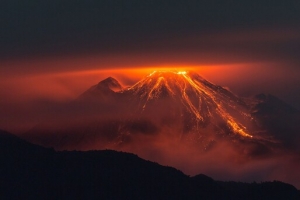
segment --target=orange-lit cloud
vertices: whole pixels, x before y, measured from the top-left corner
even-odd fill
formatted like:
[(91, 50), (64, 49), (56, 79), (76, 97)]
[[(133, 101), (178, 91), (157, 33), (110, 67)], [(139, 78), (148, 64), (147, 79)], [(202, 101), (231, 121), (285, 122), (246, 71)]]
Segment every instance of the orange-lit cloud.
[[(73, 125), (69, 143), (78, 144), (84, 137), (74, 134), (79, 126), (85, 123), (95, 123), (95, 119), (108, 120), (122, 117), (122, 112), (110, 109), (117, 105), (105, 105), (91, 104), (87, 107), (83, 107), (79, 104), (69, 104), (87, 89), (109, 76), (116, 78), (125, 87), (132, 85), (155, 70), (193, 70), (212, 83), (226, 87), (234, 93), (243, 97), (248, 97), (263, 92), (275, 95), (294, 106), (300, 109), (300, 62), (299, 51), (300, 43), (299, 16), (292, 4), (260, 3), (260, 7), (256, 10), (256, 3), (224, 4), (216, 4), (211, 1), (186, 4), (153, 4), (145, 7), (143, 3), (139, 5), (120, 7), (110, 4), (104, 7), (102, 1), (98, 4), (65, 6), (70, 12), (63, 11), (56, 15), (58, 7), (65, 8), (58, 0), (51, 6), (21, 6), (11, 5), (14, 9), (2, 8), (13, 12), (4, 12), (5, 23), (1, 39), (0, 62), (0, 128), (21, 135), (44, 123), (48, 123), (45, 132), (53, 130), (52, 122), (63, 124), (66, 129)], [(176, 167), (188, 174), (204, 173), (217, 179), (255, 181), (277, 179), (295, 184), (300, 189), (299, 157), (287, 152), (275, 152), (276, 156), (270, 157), (264, 155), (252, 153), (258, 148), (251, 145), (243, 147), (223, 140), (210, 151), (199, 153), (199, 147), (188, 140), (180, 140), (181, 135), (160, 127), (152, 129), (154, 135), (144, 135), (136, 134), (131, 140), (131, 145), (117, 145), (109, 143), (101, 147), (138, 153), (141, 157)], [(82, 142), (78, 149), (98, 149), (102, 140), (95, 142), (99, 135), (95, 134)], [(52, 141), (58, 138), (45, 134), (42, 139)], [(104, 127), (104, 131), (111, 133), (111, 129)], [(78, 10), (82, 11), (78, 16)], [(70, 145), (69, 149), (75, 148)]]
[(295, 28), (267, 28), (244, 29), (187, 33), (182, 35), (176, 34), (171, 37), (162, 35), (152, 40), (146, 40), (129, 47), (125, 50), (119, 49), (105, 51), (56, 55), (32, 55), (28, 57), (22, 57), (0, 58), (0, 107), (2, 107), (2, 118), (6, 118), (7, 112), (14, 114), (9, 109), (21, 104), (25, 107), (26, 102), (35, 105), (37, 100), (52, 104), (72, 100), (89, 88), (108, 76), (116, 77), (124, 86), (130, 86), (154, 70), (159, 69), (193, 70), (213, 83), (223, 86), (242, 96), (250, 96), (262, 92), (274, 94), (296, 107), (300, 108), (299, 79), (300, 72), (297, 51), (296, 45), (299, 40), (299, 31)]
[[(31, 129), (41, 122), (51, 120), (55, 115), (58, 120), (69, 120), (69, 117), (82, 111), (66, 106), (66, 102), (76, 99), (83, 92), (103, 79), (109, 76), (115, 77), (125, 86), (129, 86), (156, 70), (193, 70), (212, 82), (223, 86), (227, 86), (234, 91), (245, 94), (263, 92), (268, 88), (274, 91), (280, 87), (286, 90), (286, 85), (295, 83), (298, 78), (296, 73), (292, 73), (290, 68), (284, 69), (277, 63), (266, 62), (211, 64), (192, 62), (186, 64), (173, 62), (160, 64), (152, 63), (144, 63), (137, 59), (135, 64), (131, 65), (130, 58), (126, 58), (115, 61), (105, 62), (97, 59), (83, 58), (52, 61), (54, 60), (32, 61), (23, 63), (18, 61), (5, 63), (6, 65), (15, 64), (12, 71), (3, 68), (0, 81), (0, 90), (1, 100), (0, 127), (7, 129), (15, 133), (23, 133)], [(287, 156), (283, 153), (271, 158), (251, 157), (245, 148), (233, 147), (225, 141), (219, 144), (215, 149), (204, 154), (199, 154), (197, 148), (186, 141), (182, 143), (177, 137), (170, 141), (170, 135), (166, 135), (162, 132), (158, 137), (136, 135), (132, 144), (118, 147), (108, 145), (106, 148), (113, 148), (117, 150), (129, 151), (137, 154), (144, 158), (159, 162), (159, 163), (176, 167), (188, 174), (193, 175), (200, 173), (204, 173), (217, 179), (232, 180), (254, 181), (279, 179), (294, 184), (300, 187), (296, 177), (300, 177), (300, 174), (285, 174), (286, 170), (294, 170), (300, 165), (294, 156)], [(93, 119), (96, 113), (84, 110), (82, 115), (74, 120), (80, 124)], [(98, 148), (89, 143), (80, 147), (84, 150)], [(105, 118), (109, 118), (113, 114), (105, 113)], [(20, 65), (25, 68), (18, 71)], [(39, 70), (40, 65), (46, 66)], [(74, 141), (80, 137), (74, 136)], [(240, 152), (245, 153), (241, 157)]]
[[(7, 66), (10, 65), (12, 70), (1, 70), (1, 78), (0, 83), (1, 91), (1, 95), (10, 98), (11, 94), (14, 98), (18, 96), (24, 99), (31, 98), (35, 96), (56, 99), (67, 99), (74, 98), (92, 85), (109, 76), (112, 76), (120, 80), (120, 82), (127, 86), (132, 85), (140, 79), (153, 71), (158, 69), (189, 70), (195, 71), (212, 82), (223, 86), (227, 86), (237, 92), (241, 92), (241, 87), (246, 87), (245, 91), (250, 90), (254, 92), (266, 92), (273, 93), (275, 89), (271, 86), (287, 87), (298, 81), (298, 69), (284, 68), (280, 64), (270, 63), (243, 63), (221, 64), (205, 64), (198, 63), (185, 64), (177, 63), (151, 65), (151, 63), (146, 65), (142, 62), (136, 65), (128, 66), (130, 64), (121, 64), (122, 60), (110, 65), (94, 61), (92, 62), (87, 58), (77, 61), (57, 61), (56, 65), (51, 61), (22, 63), (16, 62), (6, 63)], [(263, 86), (260, 91), (256, 88)], [(42, 69), (38, 68), (43, 65)]]

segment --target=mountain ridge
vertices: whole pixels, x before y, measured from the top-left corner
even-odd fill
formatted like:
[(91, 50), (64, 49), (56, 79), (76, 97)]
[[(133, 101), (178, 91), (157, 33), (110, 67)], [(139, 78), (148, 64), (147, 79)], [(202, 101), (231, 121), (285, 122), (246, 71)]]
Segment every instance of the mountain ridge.
[[(261, 95), (260, 99), (239, 97), (226, 89), (211, 83), (196, 74), (182, 71), (183, 72), (157, 72), (146, 77), (131, 87), (118, 91), (112, 91), (104, 97), (94, 96), (90, 98), (73, 101), (59, 112), (52, 121), (46, 121), (20, 136), (27, 141), (57, 150), (98, 150), (109, 149), (134, 153), (146, 159), (175, 167), (188, 174), (194, 175), (204, 173), (222, 180), (228, 177), (244, 181), (279, 179), (292, 183), (298, 186), (300, 174), (295, 172), (300, 164), (298, 155), (300, 138), (299, 133), (300, 115), (289, 111), (285, 104), (275, 102), (273, 97), (269, 103), (268, 98)], [(239, 130), (248, 132), (253, 137), (249, 137), (239, 134)], [(277, 112), (266, 112), (265, 106)], [(226, 175), (219, 173), (223, 171), (227, 171)]]
[(100, 99), (104, 99), (108, 101), (108, 100), (112, 99), (115, 94), (116, 91), (120, 91), (124, 89), (123, 88), (119, 82), (115, 79), (111, 77), (107, 77), (107, 78), (101, 81), (97, 84), (91, 87), (86, 91), (79, 96), (78, 98), (79, 102), (81, 100), (93, 100), (93, 98)]
[[(117, 80), (111, 77), (105, 79), (93, 86), (81, 95), (72, 107), (72, 109), (81, 108), (83, 112), (88, 112), (88, 115), (94, 116), (90, 123), (77, 128), (77, 130), (73, 130), (72, 126), (76, 127), (83, 122), (76, 123), (74, 117), (81, 115), (77, 113), (71, 118), (67, 118), (65, 124), (71, 128), (68, 132), (72, 132), (80, 134), (84, 137), (89, 137), (87, 132), (78, 133), (80, 129), (92, 130), (95, 139), (102, 135), (106, 138), (110, 138), (115, 137), (115, 144), (124, 144), (136, 137), (136, 133), (141, 134), (156, 133), (164, 131), (171, 132), (177, 132), (178, 137), (193, 141), (200, 144), (205, 148), (224, 138), (228, 138), (229, 140), (275, 146), (280, 143), (279, 139), (290, 140), (286, 143), (294, 142), (288, 136), (281, 137), (282, 132), (275, 131), (274, 137), (269, 129), (273, 129), (269, 125), (271, 120), (282, 120), (283, 127), (279, 130), (284, 130), (284, 119), (280, 119), (268, 111), (269, 107), (275, 107), (271, 109), (282, 109), (293, 111), (290, 107), (278, 100), (274, 100), (271, 96), (262, 95), (258, 95), (253, 99), (245, 101), (225, 88), (213, 84), (203, 78), (193, 71), (155, 71), (145, 77), (132, 86), (124, 89)], [(38, 133), (41, 132), (47, 133), (46, 127), (38, 126), (25, 134), (23, 138), (39, 143)], [(60, 123), (52, 125), (52, 132), (67, 138), (61, 130), (55, 130), (55, 127), (65, 125), (58, 125), (64, 123)], [(292, 133), (293, 137), (298, 137), (296, 133), (298, 129), (296, 125), (292, 125)], [(112, 122), (116, 128), (115, 132), (111, 133), (111, 128), (108, 127)], [(117, 91), (111, 90), (111, 86), (118, 87)], [(53, 146), (57, 147), (57, 144), (46, 144), (46, 146)], [(270, 118), (263, 117), (266, 113)], [(64, 145), (58, 148), (63, 149)], [(109, 139), (109, 143), (113, 142)], [(75, 145), (72, 149), (76, 149)]]
[(201, 198), (210, 199), (271, 199), (299, 199), (300, 195), (300, 191), (293, 186), (282, 182), (248, 183), (226, 182), (216, 181), (211, 178), (201, 174), (193, 177), (190, 177), (171, 167), (167, 167), (148, 161), (144, 160), (133, 154), (109, 150), (80, 152), (78, 151), (67, 151), (57, 152), (52, 149), (46, 149), (39, 146), (33, 145), (5, 132), (0, 131), (0, 160), (2, 164), (0, 166), (0, 173), (1, 177), (0, 184), (0, 197), (12, 199), (19, 198), (25, 199), (29, 198), (42, 199), (64, 199), (69, 198), (74, 199), (78, 198), (99, 199), (125, 198), (136, 199), (197, 199)]

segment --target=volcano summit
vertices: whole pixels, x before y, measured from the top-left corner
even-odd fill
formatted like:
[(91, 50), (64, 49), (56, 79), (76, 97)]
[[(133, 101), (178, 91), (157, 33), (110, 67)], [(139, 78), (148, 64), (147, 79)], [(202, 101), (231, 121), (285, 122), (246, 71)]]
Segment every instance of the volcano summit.
[(132, 96), (138, 97), (138, 108), (142, 107), (142, 112), (153, 110), (163, 102), (167, 105), (160, 105), (161, 108), (168, 108), (165, 112), (181, 117), (183, 121), (188, 122), (182, 126), (184, 126), (186, 130), (194, 129), (199, 131), (200, 130), (206, 128), (210, 125), (217, 129), (221, 130), (220, 126), (225, 125), (231, 132), (244, 137), (252, 137), (244, 124), (251, 120), (251, 116), (244, 112), (245, 103), (240, 99), (222, 87), (213, 85), (195, 73), (191, 72), (168, 72), (156, 71), (125, 91), (123, 93), (128, 93)]

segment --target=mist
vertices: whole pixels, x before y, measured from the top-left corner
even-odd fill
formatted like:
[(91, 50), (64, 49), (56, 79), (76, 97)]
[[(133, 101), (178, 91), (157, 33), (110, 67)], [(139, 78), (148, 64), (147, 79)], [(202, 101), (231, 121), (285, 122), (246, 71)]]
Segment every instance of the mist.
[[(208, 175), (217, 180), (254, 181), (278, 180), (290, 183), (300, 189), (300, 175), (297, 171), (300, 166), (300, 158), (293, 151), (273, 148), (268, 150), (253, 144), (240, 145), (226, 140), (221, 140), (205, 149), (201, 143), (193, 142), (195, 138), (182, 135), (182, 132), (176, 132), (143, 119), (136, 119), (125, 124), (121, 122), (125, 117), (122, 113), (123, 105), (118, 105), (111, 102), (104, 106), (96, 102), (90, 103), (88, 107), (77, 101), (79, 95), (100, 81), (110, 76), (116, 78), (125, 88), (132, 85), (156, 69), (166, 70), (174, 69), (195, 71), (208, 80), (213, 83), (227, 88), (234, 93), (246, 97), (250, 97), (259, 93), (271, 93), (297, 108), (299, 108), (300, 97), (298, 93), (300, 87), (298, 79), (299, 69), (287, 63), (261, 62), (246, 62), (221, 64), (200, 62), (194, 57), (181, 55), (181, 59), (194, 58), (188, 63), (177, 61), (174, 55), (168, 54), (165, 59), (174, 58), (174, 62), (159, 63), (163, 60), (156, 55), (154, 61), (149, 61), (154, 57), (150, 55), (126, 57), (117, 57), (115, 62), (107, 58), (106, 62), (99, 58), (83, 57), (74, 61), (66, 59), (56, 60), (54, 68), (52, 60), (18, 62), (7, 62), (6, 66), (11, 65), (13, 70), (2, 69), (0, 84), (0, 117), (0, 127), (20, 136), (37, 129), (41, 135), (31, 135), (31, 139), (48, 147), (53, 147), (57, 150), (77, 150), (112, 149), (134, 153), (143, 158), (180, 169), (185, 173), (192, 176), (201, 173)], [(134, 137), (123, 135), (121, 140), (117, 142), (113, 139), (117, 134), (117, 130), (110, 127), (120, 127), (134, 127), (135, 132)], [(48, 66), (36, 71), (38, 65)], [(98, 127), (97, 131), (93, 130), (94, 126)], [(21, 69), (20, 65), (26, 67)]]
[[(179, 127), (177, 131), (167, 126), (158, 126), (156, 123), (150, 122), (146, 119), (136, 119), (126, 120), (122, 112), (111, 114), (115, 107), (111, 106), (99, 107), (95, 109), (95, 105), (88, 108), (72, 110), (72, 106), (68, 108), (68, 115), (66, 108), (63, 114), (59, 115), (33, 128), (29, 133), (19, 135), (30, 141), (48, 147), (53, 147), (57, 150), (78, 150), (82, 151), (111, 149), (119, 151), (135, 153), (142, 158), (164, 165), (174, 167), (191, 176), (199, 174), (205, 174), (217, 180), (232, 181), (253, 182), (270, 181), (277, 180), (293, 184), (295, 187), (300, 188), (300, 174), (297, 169), (300, 167), (300, 158), (297, 152), (286, 148), (279, 144), (269, 143), (274, 146), (269, 147), (262, 143), (250, 142), (246, 140), (241, 143), (235, 140), (231, 140), (225, 137), (198, 138), (198, 134), (188, 133), (181, 132)], [(120, 135), (118, 134), (122, 130), (126, 131)], [(104, 115), (95, 114), (100, 111)], [(202, 134), (210, 135), (209, 131)], [(127, 134), (128, 127), (131, 131)], [(207, 143), (211, 138), (212, 142)]]
[[(30, 99), (21, 103), (11, 102), (11, 105), (20, 105), (13, 108), (6, 107), (5, 113), (19, 113), (17, 118), (15, 114), (7, 115), (6, 122), (8, 127), (20, 136), (34, 143), (60, 150), (96, 150), (111, 149), (134, 153), (145, 159), (153, 161), (176, 168), (191, 176), (203, 173), (217, 180), (255, 182), (277, 180), (291, 183), (300, 189), (300, 174), (297, 170), (300, 166), (300, 157), (294, 149), (288, 148), (278, 141), (253, 141), (246, 139), (241, 140), (236, 136), (213, 135), (215, 130), (206, 129), (199, 134), (194, 132), (186, 133), (180, 123), (166, 120), (162, 115), (154, 122), (131, 111), (129, 120), (127, 114), (129, 105), (125, 102), (103, 101), (91, 100), (84, 102), (77, 98), (71, 100), (62, 98), (62, 92), (56, 94), (55, 98), (47, 98), (37, 101)], [(91, 81), (89, 73), (82, 80)], [(131, 80), (129, 76), (122, 79), (122, 83)], [(159, 123), (161, 119), (165, 120), (163, 125)], [(98, 76), (106, 76), (101, 72)]]
[[(208, 175), (217, 180), (254, 181), (278, 180), (293, 184), (300, 190), (300, 139), (297, 131), (290, 135), (290, 130), (300, 130), (297, 116), (278, 112), (288, 125), (297, 124), (282, 130), (278, 118), (268, 124), (276, 129), (273, 133), (257, 132), (263, 136), (254, 140), (242, 138), (232, 134), (215, 134), (213, 128), (203, 130), (202, 137), (194, 131), (187, 133), (179, 120), (162, 117), (154, 117), (157, 113), (165, 111), (169, 105), (162, 104), (159, 108), (151, 110), (154, 120), (149, 120), (146, 115), (142, 117), (133, 111), (128, 111), (131, 101), (93, 101), (82, 102), (79, 96), (105, 78), (114, 77), (126, 88), (134, 84), (155, 70), (171, 70), (194, 71), (213, 84), (221, 86), (247, 101), (257, 94), (264, 93), (272, 94), (292, 107), (300, 110), (300, 28), (299, 1), (222, 1), (95, 1), (32, 1), (28, 2), (18, 0), (4, 2), (0, 7), (1, 18), (0, 45), (0, 129), (6, 130), (31, 142), (59, 150), (95, 150), (110, 149), (135, 153), (143, 158), (176, 168), (191, 176), (201, 173)], [(260, 115), (261, 119), (266, 119), (268, 115)], [(262, 137), (269, 133), (274, 137)], [(283, 138), (273, 138), (278, 135)]]

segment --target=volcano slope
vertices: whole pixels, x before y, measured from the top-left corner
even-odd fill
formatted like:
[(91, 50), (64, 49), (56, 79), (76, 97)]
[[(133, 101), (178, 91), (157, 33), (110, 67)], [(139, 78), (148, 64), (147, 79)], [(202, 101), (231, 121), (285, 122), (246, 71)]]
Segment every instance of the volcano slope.
[[(80, 140), (72, 147), (72, 138), (80, 137), (83, 141), (89, 137), (102, 137), (102, 140), (107, 139), (112, 143), (118, 145), (125, 144), (129, 142), (139, 135), (151, 136), (152, 135), (163, 134), (170, 139), (185, 140), (189, 140), (203, 150), (205, 150), (220, 140), (226, 140), (250, 143), (265, 144), (270, 146), (276, 145), (276, 140), (269, 134), (265, 134), (261, 129), (251, 109), (255, 103), (247, 103), (242, 99), (220, 86), (214, 85), (193, 72), (155, 71), (131, 87), (123, 89), (116, 79), (110, 77), (102, 81), (85, 92), (75, 101), (65, 106), (68, 108), (62, 109), (60, 116), (55, 116), (58, 120), (53, 119), (52, 121), (40, 124), (24, 135), (28, 139), (46, 146), (50, 146), (61, 149), (68, 148), (80, 148)], [(52, 136), (58, 144), (51, 144), (52, 140), (44, 139), (48, 144), (38, 141), (38, 135), (45, 136)], [(66, 136), (71, 135), (69, 142), (55, 137)], [(73, 112), (71, 116), (69, 112)]]
[[(257, 95), (256, 97), (247, 99), (239, 97), (223, 87), (212, 84), (194, 72), (176, 71), (155, 71), (132, 86), (124, 89), (117, 80), (110, 77), (93, 86), (74, 101), (64, 106), (53, 119), (39, 124), (31, 130), (21, 136), (30, 142), (59, 150), (77, 150), (112, 149), (135, 153), (144, 158), (158, 162), (162, 164), (174, 166), (189, 174), (205, 173), (214, 177), (227, 179), (222, 174), (214, 173), (221, 170), (234, 179), (241, 180), (270, 180), (270, 178), (285, 176), (277, 172), (283, 169), (293, 171), (293, 167), (282, 167), (283, 163), (289, 158), (299, 166), (300, 161), (292, 156), (295, 152), (299, 143), (299, 112), (271, 95)], [(296, 175), (292, 179), (299, 180), (300, 176)], [(289, 182), (290, 179), (283, 179)]]

